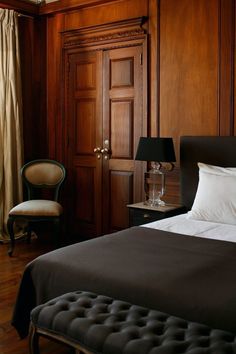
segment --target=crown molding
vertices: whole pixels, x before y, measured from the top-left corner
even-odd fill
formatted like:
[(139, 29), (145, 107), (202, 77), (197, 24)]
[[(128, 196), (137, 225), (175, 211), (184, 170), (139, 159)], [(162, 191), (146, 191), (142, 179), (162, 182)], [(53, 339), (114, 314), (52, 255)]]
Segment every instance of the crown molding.
[(101, 48), (103, 45), (105, 49), (108, 44), (109, 49), (112, 43), (116, 41), (116, 47), (118, 42), (128, 41), (132, 41), (142, 39), (146, 37), (146, 30), (143, 26), (147, 20), (146, 16), (137, 18), (119, 21), (109, 23), (101, 25), (91, 26), (79, 29), (62, 32), (63, 38), (63, 47), (68, 49), (70, 48), (92, 46)]
[(57, 1), (52, 2), (48, 3), (45, 3), (45, 0), (39, 7), (39, 14), (42, 15), (53, 14), (53, 13), (69, 11), (85, 7), (98, 5), (108, 3), (118, 2), (122, 0), (59, 0)]
[(22, 1), (16, 0), (0, 0), (0, 7), (2, 8), (6, 8), (11, 9), (33, 15), (38, 15), (39, 13), (39, 6), (36, 4), (28, 1), (20, 0)]

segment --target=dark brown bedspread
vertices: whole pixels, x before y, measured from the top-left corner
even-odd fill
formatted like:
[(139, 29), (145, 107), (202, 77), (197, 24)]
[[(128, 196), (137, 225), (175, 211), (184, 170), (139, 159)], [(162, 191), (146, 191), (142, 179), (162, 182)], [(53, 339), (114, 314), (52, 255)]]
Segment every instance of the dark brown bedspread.
[(15, 307), (12, 323), (18, 331), (21, 337), (27, 336), (28, 331), (30, 311), (34, 306), (67, 292), (78, 290), (86, 290), (124, 300), (136, 304), (155, 309), (193, 321), (207, 324), (214, 328), (220, 328), (236, 333), (236, 244), (232, 243), (187, 236), (140, 227), (134, 227), (123, 231), (66, 247), (49, 253), (39, 257), (27, 266), (23, 275)]

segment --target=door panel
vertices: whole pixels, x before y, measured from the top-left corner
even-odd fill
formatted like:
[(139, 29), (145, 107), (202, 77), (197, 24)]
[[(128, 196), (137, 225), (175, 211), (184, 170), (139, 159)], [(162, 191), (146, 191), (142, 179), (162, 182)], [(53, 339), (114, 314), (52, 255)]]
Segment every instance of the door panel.
[(68, 144), (67, 152), (68, 170), (70, 189), (70, 199), (72, 203), (73, 211), (69, 217), (70, 223), (69, 227), (74, 234), (92, 237), (129, 227), (127, 204), (140, 200), (143, 188), (141, 174), (142, 163), (133, 161), (140, 135), (145, 135), (143, 117), (143, 99), (145, 95), (143, 85), (143, 71), (141, 57), (143, 50), (143, 45), (137, 45), (118, 49), (74, 52), (68, 54), (69, 71), (65, 89), (67, 93), (66, 113)]
[(134, 63), (133, 58), (122, 58), (118, 59), (112, 59), (110, 63), (111, 67), (111, 88), (128, 87), (130, 87), (129, 86), (133, 88), (134, 82), (133, 83), (134, 71)]
[(77, 63), (76, 68), (76, 89), (77, 91), (82, 90), (90, 90), (88, 89), (96, 90), (96, 62), (92, 61), (86, 61), (88, 62)]
[(68, 55), (69, 73), (66, 85), (67, 89), (68, 110), (67, 121), (67, 131), (68, 143), (67, 154), (71, 204), (70, 209), (74, 211), (68, 216), (69, 222), (69, 228), (73, 234), (75, 234), (92, 237), (101, 233), (101, 170), (102, 166), (97, 154), (94, 153), (94, 148), (101, 145), (102, 120), (101, 105), (101, 92), (102, 88), (100, 85), (101, 81), (101, 53), (93, 51), (74, 53)]
[(122, 101), (118, 100), (119, 101), (112, 100), (111, 103), (111, 124), (110, 122), (111, 128), (110, 136), (112, 155), (112, 159), (132, 159), (133, 157), (133, 100), (126, 101)]
[(135, 178), (139, 173), (137, 164), (134, 162), (135, 154), (139, 138), (143, 133), (143, 110), (142, 103), (143, 95), (142, 64), (141, 58), (143, 49), (141, 46), (109, 50), (104, 52), (104, 66), (103, 73), (104, 77), (103, 100), (104, 104), (103, 115), (103, 141), (109, 141), (110, 154), (107, 156), (107, 160), (103, 159), (103, 180), (105, 183), (106, 193), (103, 193), (103, 231), (107, 233), (127, 227), (128, 227), (128, 211), (126, 205), (133, 202), (134, 195), (139, 199), (142, 188), (141, 181)]
[[(110, 190), (111, 196), (110, 205), (110, 211), (109, 226), (110, 230), (118, 230), (124, 228), (126, 228), (129, 222), (126, 205), (130, 203), (131, 200), (133, 200), (133, 172), (127, 172), (129, 171), (123, 172), (119, 171), (111, 170), (110, 177)], [(119, 187), (122, 186), (122, 189)]]
[[(75, 138), (76, 143), (76, 147), (77, 154), (83, 155), (93, 155), (93, 151), (96, 144), (96, 137), (94, 128), (96, 124), (96, 98), (90, 99), (77, 99), (77, 105), (76, 116), (77, 118), (75, 124), (75, 131), (76, 137), (81, 137), (78, 139)], [(80, 133), (83, 132), (83, 134)]]
[(84, 167), (80, 166), (76, 168), (76, 195), (80, 197), (77, 198), (77, 203), (76, 212), (77, 210), (76, 219), (89, 223), (91, 225), (93, 224), (95, 211), (94, 206), (93, 197), (95, 190), (93, 181), (94, 181), (94, 167)]

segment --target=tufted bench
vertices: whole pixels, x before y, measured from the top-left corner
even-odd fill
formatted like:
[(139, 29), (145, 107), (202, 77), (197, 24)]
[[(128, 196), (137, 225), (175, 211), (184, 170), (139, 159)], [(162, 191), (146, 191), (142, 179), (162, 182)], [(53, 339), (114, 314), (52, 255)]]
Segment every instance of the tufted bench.
[(186, 354), (225, 354), (236, 353), (236, 335), (225, 331), (210, 328), (201, 324), (195, 323), (154, 310), (142, 307), (101, 295), (89, 292), (78, 291), (63, 295), (33, 309), (31, 313), (30, 354), (39, 354), (39, 336), (43, 335), (70, 345), (79, 353), (89, 354), (93, 353), (114, 354)]

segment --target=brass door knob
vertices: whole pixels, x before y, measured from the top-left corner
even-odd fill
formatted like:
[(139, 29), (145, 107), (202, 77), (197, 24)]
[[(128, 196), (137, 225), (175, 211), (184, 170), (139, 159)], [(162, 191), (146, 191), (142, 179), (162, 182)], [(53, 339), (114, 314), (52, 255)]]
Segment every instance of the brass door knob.
[(110, 149), (105, 147), (106, 148), (102, 148), (101, 151), (102, 154), (110, 154), (111, 153)]
[(101, 147), (95, 147), (94, 149), (94, 153), (100, 153), (101, 151)]

